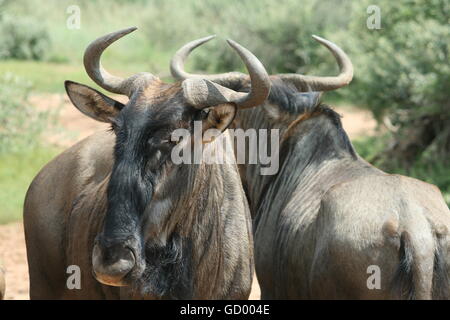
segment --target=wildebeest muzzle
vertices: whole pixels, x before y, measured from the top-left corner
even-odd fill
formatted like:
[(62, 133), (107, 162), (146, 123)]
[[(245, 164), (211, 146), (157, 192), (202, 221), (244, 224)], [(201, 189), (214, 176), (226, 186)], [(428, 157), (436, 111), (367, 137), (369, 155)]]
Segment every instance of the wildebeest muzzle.
[(93, 249), (92, 258), (93, 272), (96, 279), (101, 283), (112, 286), (125, 286), (129, 285), (131, 280), (136, 274), (140, 272), (140, 264), (138, 252), (139, 252), (139, 244), (135, 237), (131, 236), (124, 239), (108, 239), (100, 235), (96, 239)]

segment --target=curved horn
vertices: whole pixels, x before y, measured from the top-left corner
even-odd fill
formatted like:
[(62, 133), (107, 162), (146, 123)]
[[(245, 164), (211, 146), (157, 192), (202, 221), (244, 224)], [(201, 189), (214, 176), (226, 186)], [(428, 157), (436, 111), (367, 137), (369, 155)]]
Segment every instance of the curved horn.
[(219, 74), (211, 74), (207, 75), (199, 74), (193, 74), (189, 73), (184, 70), (184, 65), (189, 55), (194, 49), (216, 37), (215, 35), (211, 35), (206, 37), (191, 41), (186, 44), (178, 50), (172, 58), (170, 63), (170, 67), (171, 73), (174, 78), (178, 80), (193, 79), (204, 79), (212, 81), (218, 83), (227, 87), (235, 87), (237, 83), (239, 83), (249, 76), (239, 72), (231, 72)]
[(126, 29), (120, 30), (100, 37), (89, 44), (84, 54), (84, 63), (85, 69), (91, 79), (101, 87), (111, 92), (118, 94), (124, 94), (130, 96), (131, 94), (131, 82), (136, 79), (136, 76), (131, 77), (126, 79), (112, 75), (103, 68), (100, 61), (101, 56), (105, 49), (111, 45), (112, 43), (137, 29), (136, 27), (131, 27)]
[[(173, 77), (178, 80), (184, 80), (188, 78), (192, 78), (201, 77), (201, 75), (189, 74), (184, 69), (184, 65), (187, 58), (192, 51), (199, 46), (207, 42), (216, 37), (216, 35), (212, 35), (206, 37), (191, 41), (186, 44), (178, 50), (172, 58), (170, 62), (170, 70)], [(210, 75), (204, 75), (204, 77), (208, 77)]]
[[(297, 74), (280, 74), (277, 76), (285, 81), (293, 83), (300, 91), (308, 90), (317, 91), (328, 91), (340, 88), (350, 83), (353, 77), (353, 66), (349, 58), (342, 49), (332, 42), (314, 35), (312, 37), (317, 41), (328, 48), (335, 57), (338, 63), (340, 70), (340, 75), (333, 77), (326, 77), (308, 76)], [(246, 75), (234, 72), (221, 74), (206, 75), (190, 74), (184, 71), (184, 63), (191, 51), (211, 39), (215, 36), (211, 36), (189, 42), (176, 53), (171, 62), (171, 67), (172, 75), (177, 79), (197, 78), (206, 79), (223, 85), (227, 87), (234, 87), (239, 82), (245, 79)]]
[(227, 39), (227, 43), (237, 52), (245, 64), (250, 76), (251, 84), (251, 89), (249, 93), (242, 95), (234, 101), (240, 108), (249, 108), (263, 103), (267, 98), (270, 92), (271, 83), (267, 71), (260, 61), (251, 52), (234, 41)]
[[(267, 72), (261, 62), (248, 50), (232, 40), (228, 39), (227, 42), (239, 55), (245, 64), (250, 76), (251, 84), (251, 88), (249, 93), (238, 92), (228, 88), (232, 82), (249, 76), (239, 73), (232, 73), (221, 75), (224, 76), (228, 75), (223, 86), (217, 83), (213, 76), (207, 76), (195, 75), (186, 79), (183, 83), (186, 98), (191, 104), (199, 108), (216, 105), (229, 102), (235, 103), (240, 108), (250, 108), (262, 104), (267, 98), (270, 92), (271, 83)], [(208, 41), (211, 37), (198, 40), (193, 46), (187, 47), (183, 47), (184, 49), (179, 56), (183, 57), (184, 54), (190, 52), (195, 46)], [(180, 60), (172, 59), (172, 65), (176, 70), (176, 65), (180, 66)]]
[(329, 77), (309, 76), (297, 74), (279, 74), (278, 76), (283, 80), (292, 83), (300, 90), (307, 88), (308, 90), (315, 91), (327, 91), (334, 90), (349, 84), (353, 77), (353, 66), (351, 61), (344, 51), (332, 42), (314, 35), (312, 37), (327, 48), (333, 54), (337, 61), (340, 69), (340, 75), (333, 77)]

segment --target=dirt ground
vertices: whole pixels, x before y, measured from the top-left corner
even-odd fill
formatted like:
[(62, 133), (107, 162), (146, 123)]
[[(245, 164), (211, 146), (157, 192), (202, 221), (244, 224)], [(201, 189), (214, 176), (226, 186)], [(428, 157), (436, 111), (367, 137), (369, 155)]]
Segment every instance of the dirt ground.
[[(42, 110), (59, 110), (58, 123), (62, 130), (52, 131), (47, 138), (50, 142), (65, 147), (69, 147), (75, 142), (81, 140), (96, 131), (108, 128), (108, 124), (102, 123), (89, 118), (76, 109), (70, 102), (67, 95), (55, 94), (47, 94), (43, 95), (31, 96), (31, 104), (36, 106)], [(342, 121), (344, 128), (351, 139), (359, 137), (357, 136), (374, 134), (376, 123), (369, 112), (351, 107), (334, 108), (338, 113), (342, 115)], [(113, 96), (113, 98), (122, 102), (126, 102), (123, 96)]]
[[(6, 292), (5, 299), (29, 299), (28, 286), (28, 271), (24, 239), (23, 226), (21, 222), (17, 222), (4, 225), (0, 225), (0, 264), (2, 261), (6, 272)], [(39, 108), (43, 110), (51, 110), (60, 109), (58, 120), (59, 125), (62, 129), (48, 135), (48, 140), (63, 147), (67, 147), (98, 130), (105, 129), (108, 125), (94, 121), (81, 114), (76, 108), (71, 105), (67, 97), (59, 94), (53, 94), (49, 95), (41, 95), (31, 97), (31, 103)], [(375, 122), (371, 117), (369, 112), (348, 108), (337, 108), (336, 111), (343, 115), (343, 125), (352, 140), (361, 135), (365, 135), (373, 133), (375, 126)], [(260, 295), (259, 287), (255, 278), (250, 299), (259, 299)]]

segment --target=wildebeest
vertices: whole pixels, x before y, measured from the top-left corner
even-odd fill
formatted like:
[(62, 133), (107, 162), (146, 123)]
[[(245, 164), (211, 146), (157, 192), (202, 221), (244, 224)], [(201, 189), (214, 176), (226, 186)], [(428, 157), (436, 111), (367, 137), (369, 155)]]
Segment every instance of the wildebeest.
[[(239, 111), (235, 123), (237, 127), (263, 129), (279, 128), (280, 132), (279, 162), (280, 168), (276, 175), (264, 176), (259, 174), (261, 165), (243, 165), (241, 175), (249, 200), (253, 221), (256, 273), (264, 299), (450, 299), (450, 213), (438, 188), (430, 184), (408, 177), (386, 173), (370, 165), (357, 154), (341, 124), (340, 116), (329, 107), (320, 102), (321, 92), (336, 89), (348, 84), (353, 78), (353, 66), (347, 55), (334, 43), (318, 37), (313, 38), (328, 48), (337, 60), (341, 73), (335, 77), (320, 77), (295, 74), (281, 74), (271, 76), (272, 85), (270, 95), (261, 107)], [(205, 75), (191, 74), (184, 71), (183, 64), (190, 52), (211, 38), (205, 38), (188, 43), (177, 52), (172, 61), (172, 75), (178, 79), (208, 79), (239, 91), (249, 91), (249, 78), (243, 74), (234, 74), (231, 82), (228, 74)]]
[[(83, 113), (96, 120), (111, 123), (111, 132), (101, 132), (89, 137), (62, 153), (43, 168), (33, 181), (27, 193), (24, 208), (24, 220), (30, 279), (30, 298), (35, 299), (116, 299), (120, 298), (179, 299), (246, 299), (250, 293), (253, 270), (253, 249), (250, 214), (236, 165), (202, 164), (174, 164), (171, 160), (171, 151), (175, 146), (170, 134), (181, 127), (192, 132), (194, 121), (201, 121), (204, 129), (215, 128), (223, 132), (233, 120), (237, 108), (251, 107), (262, 103), (266, 99), (270, 89), (269, 77), (263, 66), (249, 51), (230, 40), (229, 43), (243, 59), (251, 76), (251, 93), (239, 93), (209, 81), (189, 80), (172, 84), (164, 83), (150, 73), (139, 73), (126, 79), (111, 75), (100, 65), (100, 56), (109, 45), (136, 28), (129, 28), (100, 37), (89, 45), (84, 56), (84, 65), (89, 76), (101, 87), (111, 92), (128, 96), (130, 101), (125, 105), (85, 85), (67, 81), (65, 86), (72, 103)], [(77, 283), (77, 271), (81, 271), (81, 282)]]

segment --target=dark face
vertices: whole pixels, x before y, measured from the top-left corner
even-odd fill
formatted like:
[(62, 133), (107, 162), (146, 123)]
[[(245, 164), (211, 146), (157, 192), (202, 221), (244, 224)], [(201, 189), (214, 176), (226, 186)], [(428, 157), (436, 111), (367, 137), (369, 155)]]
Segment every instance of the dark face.
[[(107, 190), (107, 209), (102, 232), (97, 235), (93, 251), (93, 268), (96, 279), (105, 284), (119, 286), (141, 283), (150, 262), (151, 252), (155, 247), (163, 248), (171, 235), (168, 227), (168, 220), (176, 218), (170, 214), (174, 203), (187, 192), (183, 185), (188, 178), (182, 165), (174, 165), (171, 160), (171, 153), (177, 142), (171, 139), (172, 131), (182, 128), (193, 133), (194, 121), (202, 121), (204, 129), (214, 127), (222, 131), (226, 128), (223, 123), (229, 124), (234, 116), (235, 107), (231, 105), (223, 105), (210, 108), (211, 111), (200, 110), (188, 105), (183, 97), (183, 90), (180, 85), (164, 84), (158, 81), (133, 96), (127, 104), (123, 105), (86, 86), (70, 83), (66, 87), (72, 102), (84, 113), (98, 120), (111, 123), (112, 130), (116, 136), (114, 155), (114, 164)], [(178, 222), (171, 221), (170, 226)]]

